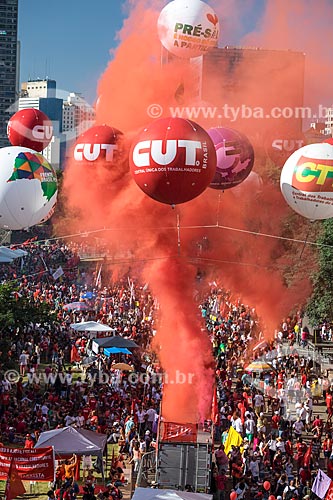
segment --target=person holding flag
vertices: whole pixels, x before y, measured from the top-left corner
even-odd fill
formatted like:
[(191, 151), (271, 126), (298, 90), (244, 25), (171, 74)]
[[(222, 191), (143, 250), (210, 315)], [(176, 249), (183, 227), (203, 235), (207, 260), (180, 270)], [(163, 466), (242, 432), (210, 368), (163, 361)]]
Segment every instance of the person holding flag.
[(22, 481), (19, 476), (18, 472), (15, 465), (14, 457), (12, 457), (10, 465), (6, 482), (4, 500), (12, 500), (19, 496), (25, 494), (26, 490)]

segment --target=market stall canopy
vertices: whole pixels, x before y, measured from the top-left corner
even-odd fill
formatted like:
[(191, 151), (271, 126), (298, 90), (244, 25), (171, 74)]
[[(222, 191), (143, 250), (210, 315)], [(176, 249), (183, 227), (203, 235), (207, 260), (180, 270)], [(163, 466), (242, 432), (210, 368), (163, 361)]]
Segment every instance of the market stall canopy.
[(104, 348), (104, 354), (107, 356), (109, 356), (113, 354), (127, 354), (131, 355), (133, 353), (126, 348), (122, 348), (112, 347), (110, 348)]
[(4, 246), (0, 246), (0, 262), (9, 263), (13, 261), (13, 260), (24, 256), (29, 254), (26, 251), (19, 249), (14, 250)]
[(86, 321), (88, 322), (75, 323), (71, 324), (70, 327), (76, 331), (80, 331), (99, 332), (108, 332), (112, 331), (112, 328), (107, 325), (93, 321)]
[(199, 493), (195, 493), (183, 491), (162, 489), (156, 489), (137, 487), (131, 500), (212, 500), (213, 496), (208, 494)]
[(109, 348), (114, 347), (123, 348), (127, 348), (129, 349), (139, 347), (133, 340), (127, 339), (120, 336), (116, 336), (114, 337), (109, 337), (97, 339), (94, 339), (92, 343), (92, 351), (97, 354), (98, 354), (99, 350), (99, 348)]
[(92, 455), (102, 457), (107, 440), (107, 435), (82, 429), (78, 429), (69, 426), (58, 429), (42, 432), (34, 448), (40, 448), (49, 446), (53, 446), (56, 454), (61, 455), (75, 454), (80, 455)]

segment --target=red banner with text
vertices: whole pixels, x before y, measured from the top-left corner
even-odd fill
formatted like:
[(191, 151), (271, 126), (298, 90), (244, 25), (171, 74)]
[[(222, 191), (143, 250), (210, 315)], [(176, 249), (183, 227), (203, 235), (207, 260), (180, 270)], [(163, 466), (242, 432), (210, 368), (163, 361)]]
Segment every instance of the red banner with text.
[(54, 452), (52, 447), (33, 449), (11, 448), (5, 448), (0, 448), (0, 480), (7, 479), (11, 461), (13, 457), (18, 476), (23, 480), (38, 481), (54, 481)]
[(197, 424), (181, 424), (170, 422), (160, 422), (160, 430), (159, 437), (160, 441), (165, 442), (190, 443), (197, 443)]

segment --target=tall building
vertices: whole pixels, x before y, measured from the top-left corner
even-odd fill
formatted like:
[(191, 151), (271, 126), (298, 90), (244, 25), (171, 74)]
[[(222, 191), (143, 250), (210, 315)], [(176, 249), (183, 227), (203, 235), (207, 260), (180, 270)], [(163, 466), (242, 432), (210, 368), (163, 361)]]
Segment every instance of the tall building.
[(21, 86), (21, 97), (27, 97), (34, 98), (38, 97), (45, 98), (56, 98), (56, 80), (47, 79), (43, 80), (38, 79), (36, 80), (31, 80), (27, 82), (23, 82)]
[(81, 94), (71, 92), (67, 98), (67, 101), (64, 101), (63, 106), (63, 123), (62, 130), (65, 132), (74, 131), (76, 136), (80, 135), (82, 133), (89, 128), (94, 124), (96, 114), (94, 108), (88, 104)]
[(46, 114), (52, 122), (54, 134), (49, 146), (43, 152), (44, 157), (56, 168), (63, 168), (66, 156), (69, 156), (71, 147), (78, 136), (94, 124), (95, 116), (95, 110), (85, 100), (82, 95), (73, 92), (69, 93), (66, 100), (56, 97), (56, 81), (48, 79), (42, 80), (39, 79), (22, 83), (18, 107), (19, 110), (29, 108), (33, 108), (38, 109)]
[[(258, 48), (227, 47), (211, 49), (202, 59), (201, 78), (197, 81), (200, 85), (200, 99), (218, 108), (218, 116), (221, 125), (232, 126), (252, 136), (256, 134), (260, 137), (268, 131), (279, 128), (298, 133), (302, 130), (302, 124), (305, 112), (303, 108), (305, 54), (288, 50), (270, 50)], [(232, 112), (231, 107), (237, 112), (237, 116)]]
[(61, 168), (62, 159), (64, 158), (65, 139), (62, 133), (63, 113), (62, 115), (63, 100), (56, 97), (56, 81), (47, 79), (43, 80), (41, 79), (26, 82), (22, 82), (20, 96), (18, 106), (19, 110), (30, 108), (38, 109), (46, 114), (52, 122), (53, 128), (53, 136), (51, 141), (47, 148), (42, 152), (45, 157), (56, 169)]
[(0, 148), (9, 145), (7, 137), (7, 124), (12, 112), (8, 110), (15, 102), (18, 96), (18, 69), (19, 51), (17, 37), (18, 11), (18, 0), (0, 0)]
[(328, 108), (327, 111), (325, 121), (325, 134), (332, 136), (333, 136), (333, 108)]

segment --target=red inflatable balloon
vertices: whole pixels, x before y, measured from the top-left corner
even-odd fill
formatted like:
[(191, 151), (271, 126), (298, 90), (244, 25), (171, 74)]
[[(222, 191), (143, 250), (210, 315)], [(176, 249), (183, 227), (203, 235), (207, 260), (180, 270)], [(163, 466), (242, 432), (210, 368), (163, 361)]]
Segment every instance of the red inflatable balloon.
[(105, 166), (109, 166), (113, 164), (119, 155), (119, 138), (122, 134), (119, 130), (107, 125), (100, 125), (92, 127), (79, 136), (75, 145), (73, 155), (75, 161), (82, 166), (90, 166), (99, 164), (103, 164)]
[(270, 489), (271, 485), (269, 481), (265, 481), (263, 484), (264, 489), (267, 491)]
[(274, 495), (270, 495), (268, 498), (268, 500), (276, 500), (276, 497)]
[(282, 168), (285, 163), (292, 153), (307, 144), (306, 138), (301, 132), (297, 132), (290, 130), (276, 128), (278, 129), (271, 130), (266, 133), (264, 139), (264, 148), (269, 159), (277, 166)]
[(8, 123), (7, 130), (8, 139), (13, 146), (21, 146), (29, 148), (39, 152), (43, 151), (47, 147), (51, 140), (53, 135), (53, 129), (52, 124), (48, 117), (40, 110), (32, 108), (28, 108), (16, 112), (10, 119)]
[(236, 500), (237, 498), (237, 493), (234, 491), (233, 490), (230, 494), (230, 500)]
[(333, 138), (330, 138), (326, 139), (322, 142), (327, 143), (329, 143), (327, 144), (333, 145)]
[(150, 123), (139, 135), (133, 143), (130, 154), (130, 167), (132, 175), (136, 183), (148, 196), (162, 203), (173, 205), (184, 203), (193, 199), (200, 195), (209, 185), (214, 176), (216, 168), (216, 154), (213, 142), (205, 130), (194, 122), (179, 118), (165, 118)]

